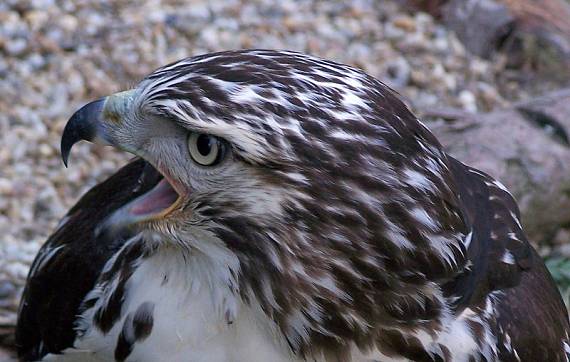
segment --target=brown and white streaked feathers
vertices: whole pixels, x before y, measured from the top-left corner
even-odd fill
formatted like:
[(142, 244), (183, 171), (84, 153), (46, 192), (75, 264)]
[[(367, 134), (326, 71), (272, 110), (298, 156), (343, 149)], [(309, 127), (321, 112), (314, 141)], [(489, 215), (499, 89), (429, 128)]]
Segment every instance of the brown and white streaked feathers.
[[(35, 359), (65, 351), (67, 356), (82, 350), (94, 357), (139, 360), (160, 354), (163, 359), (251, 360), (251, 344), (258, 345), (257, 358), (270, 357), (274, 360), (356, 360), (481, 361), (516, 360), (567, 360), (568, 320), (564, 306), (550, 277), (524, 235), (516, 203), (503, 186), (489, 176), (464, 165), (444, 153), (440, 144), (387, 86), (355, 68), (288, 51), (249, 50), (218, 53), (192, 57), (159, 69), (143, 80), (136, 89), (109, 98), (86, 139), (100, 140), (143, 157), (89, 193), (67, 216), (67, 222), (48, 240), (30, 275), (21, 310), (18, 337), (21, 359)], [(166, 215), (142, 222), (125, 216), (134, 199), (153, 187), (163, 175), (180, 196)], [(222, 141), (227, 152), (216, 167), (198, 167), (187, 154), (186, 143), (188, 132), (211, 135)], [(53, 266), (61, 263), (85, 277), (64, 276)], [(169, 335), (169, 323), (188, 318), (182, 330)], [(67, 314), (60, 321), (43, 315), (59, 307)], [(94, 254), (94, 266), (84, 268), (72, 256), (79, 254), (80, 261)], [(60, 280), (82, 285), (73, 294), (69, 285), (49, 285)], [(205, 320), (191, 315), (190, 305), (207, 314)]]

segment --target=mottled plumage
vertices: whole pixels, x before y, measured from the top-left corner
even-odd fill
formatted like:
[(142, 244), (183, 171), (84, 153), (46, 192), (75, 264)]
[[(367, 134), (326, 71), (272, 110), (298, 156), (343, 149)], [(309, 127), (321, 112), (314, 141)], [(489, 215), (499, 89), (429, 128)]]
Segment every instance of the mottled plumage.
[[(109, 144), (141, 157), (92, 190), (73, 207), (39, 253), (31, 270), (21, 307), (17, 339), (22, 360), (57, 357), (127, 360), (256, 361), (374, 361), (408, 360), (423, 361), (568, 361), (568, 315), (550, 276), (524, 235), (516, 202), (504, 187), (492, 178), (447, 156), (438, 142), (388, 87), (358, 69), (294, 52), (255, 50), (216, 53), (189, 58), (156, 70), (133, 89), (87, 105), (70, 120), (61, 142), (65, 162), (72, 144), (83, 138)], [(219, 154), (200, 154), (215, 148)]]

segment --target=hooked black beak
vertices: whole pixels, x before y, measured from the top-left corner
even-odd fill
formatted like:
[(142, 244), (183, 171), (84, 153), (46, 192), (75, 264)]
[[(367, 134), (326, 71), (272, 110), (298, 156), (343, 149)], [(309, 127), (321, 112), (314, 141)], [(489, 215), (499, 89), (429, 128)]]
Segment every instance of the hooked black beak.
[(98, 127), (100, 124), (103, 113), (103, 109), (107, 98), (105, 97), (87, 104), (74, 113), (65, 126), (61, 141), (61, 154), (64, 165), (67, 167), (69, 154), (74, 144), (82, 140), (93, 141), (97, 136)]
[[(130, 131), (124, 128), (129, 123), (123, 122), (128, 116), (134, 101), (134, 90), (127, 90), (89, 103), (78, 110), (69, 120), (64, 129), (61, 142), (61, 156), (66, 167), (69, 155), (74, 144), (82, 140), (112, 146), (144, 158), (145, 152), (133, 145), (132, 137), (124, 136)], [(133, 191), (138, 192), (144, 186), (145, 191), (112, 213), (96, 232), (109, 232), (115, 234), (126, 226), (163, 218), (171, 212), (178, 209), (184, 200), (181, 195), (185, 195), (186, 190), (181, 188), (180, 183), (171, 182), (171, 178), (154, 167), (149, 159), (149, 168), (140, 178), (137, 185), (133, 186)]]

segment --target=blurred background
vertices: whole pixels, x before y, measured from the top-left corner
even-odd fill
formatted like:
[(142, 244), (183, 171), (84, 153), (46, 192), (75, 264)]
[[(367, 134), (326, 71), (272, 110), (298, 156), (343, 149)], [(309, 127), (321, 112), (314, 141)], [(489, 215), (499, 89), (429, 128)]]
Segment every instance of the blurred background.
[(526, 232), (544, 256), (568, 303), (570, 280), (570, 71), (570, 2), (566, 0), (440, 0), (394, 1), (370, 0), (338, 1), (300, 0), (182, 0), (114, 1), (86, 0), (0, 0), (0, 345), (10, 345), (19, 296), (34, 255), (59, 220), (84, 192), (118, 169), (129, 158), (112, 150), (80, 143), (74, 150), (68, 170), (64, 168), (59, 156), (59, 141), (64, 125), (72, 113), (87, 101), (131, 87), (156, 67), (188, 56), (220, 50), (248, 48), (293, 49), (359, 67), (393, 87), (439, 138), (452, 155), (493, 175), (507, 185), (521, 205)]

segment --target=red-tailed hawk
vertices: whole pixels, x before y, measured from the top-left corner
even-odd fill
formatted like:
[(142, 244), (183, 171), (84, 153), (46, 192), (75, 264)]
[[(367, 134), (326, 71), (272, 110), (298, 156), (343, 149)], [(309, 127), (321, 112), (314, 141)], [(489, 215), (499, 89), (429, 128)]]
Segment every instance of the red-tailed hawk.
[(62, 136), (62, 154), (66, 163), (71, 147), (81, 139), (111, 145), (140, 157), (86, 194), (68, 214), (38, 254), (30, 272), (19, 315), (17, 341), (21, 360), (54, 359), (145, 361), (568, 361), (568, 314), (550, 275), (524, 235), (516, 202), (499, 181), (448, 156), (433, 136), (386, 85), (355, 68), (295, 52), (251, 50), (216, 53), (188, 58), (156, 70), (133, 89), (89, 103), (72, 116)]

